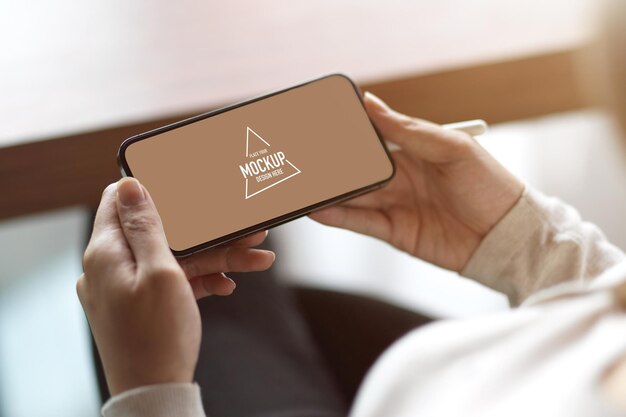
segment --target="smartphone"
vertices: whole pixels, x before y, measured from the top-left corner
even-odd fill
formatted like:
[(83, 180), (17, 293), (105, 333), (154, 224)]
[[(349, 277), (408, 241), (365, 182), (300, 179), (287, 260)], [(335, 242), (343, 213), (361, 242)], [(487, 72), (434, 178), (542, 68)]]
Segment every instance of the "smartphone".
[(258, 231), (267, 229), (305, 215), (315, 210), (380, 187), (393, 177), (395, 169), (385, 144), (366, 114), (359, 89), (346, 75), (333, 74), (158, 128), (126, 139), (119, 148), (118, 161), (122, 175), (136, 177), (150, 192), (161, 218), (168, 243), (175, 256), (182, 257)]

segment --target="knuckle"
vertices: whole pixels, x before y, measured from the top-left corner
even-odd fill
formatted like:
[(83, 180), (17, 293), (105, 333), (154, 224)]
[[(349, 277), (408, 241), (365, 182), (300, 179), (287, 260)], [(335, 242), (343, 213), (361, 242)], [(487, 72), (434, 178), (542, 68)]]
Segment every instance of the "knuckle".
[(446, 132), (454, 139), (456, 147), (458, 151), (464, 154), (469, 154), (474, 152), (477, 145), (477, 143), (473, 137), (467, 133), (463, 132), (455, 131)]
[(110, 256), (108, 254), (110, 246), (110, 240), (106, 235), (102, 234), (101, 236), (93, 237), (83, 254), (82, 261), (83, 271), (92, 271), (96, 270), (101, 262), (101, 258)]
[(142, 233), (153, 230), (159, 226), (159, 221), (155, 217), (147, 215), (144, 213), (140, 213), (136, 214), (130, 214), (124, 217), (121, 222), (123, 227), (127, 232), (134, 233)]
[(402, 128), (406, 130), (412, 131), (416, 131), (420, 130), (421, 126), (421, 123), (417, 120), (411, 117), (402, 115), (404, 116), (400, 118), (399, 123)]
[(82, 261), (83, 271), (89, 271), (94, 269), (96, 260), (96, 250), (93, 245), (89, 245), (85, 251), (83, 255)]
[(193, 255), (186, 258), (179, 260), (180, 265), (183, 270), (188, 277), (192, 278), (200, 275), (200, 271), (197, 259)]
[(232, 271), (236, 269), (237, 257), (237, 251), (230, 248), (226, 248), (222, 257), (221, 258), (222, 262), (221, 263), (223, 272), (227, 272)]
[(206, 277), (202, 277), (201, 282), (202, 286), (205, 291), (207, 295), (214, 295), (214, 290), (211, 279), (210, 278), (205, 276)]
[(196, 277), (202, 275), (202, 271), (199, 264), (200, 260), (191, 256), (182, 260), (181, 261), (181, 267), (187, 276), (191, 278)]

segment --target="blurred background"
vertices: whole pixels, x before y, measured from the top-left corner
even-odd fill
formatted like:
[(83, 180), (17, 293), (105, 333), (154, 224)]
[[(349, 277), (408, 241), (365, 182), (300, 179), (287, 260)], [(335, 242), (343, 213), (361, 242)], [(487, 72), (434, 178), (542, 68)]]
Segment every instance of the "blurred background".
[[(159, 125), (332, 72), (345, 73), (401, 111), (442, 123), (478, 118), (486, 119), (493, 128), (478, 140), (525, 182), (574, 204), (586, 218), (600, 225), (612, 241), (626, 249), (626, 224), (620, 221), (626, 207), (626, 193), (616, 193), (626, 185), (626, 166), (611, 117), (590, 103), (580, 86), (585, 49), (593, 32), (594, 0), (319, 0), (314, 2), (260, 1), (138, 0), (48, 1), (0, 1), (0, 322), (0, 417), (29, 416), (98, 416), (100, 406), (87, 326), (74, 289), (93, 211), (105, 186), (119, 178), (115, 157), (121, 140)], [(438, 317), (463, 317), (509, 308), (504, 296), (402, 254), (373, 239), (321, 226), (305, 218), (275, 229), (271, 235), (278, 252), (275, 273), (290, 283), (372, 295)]]

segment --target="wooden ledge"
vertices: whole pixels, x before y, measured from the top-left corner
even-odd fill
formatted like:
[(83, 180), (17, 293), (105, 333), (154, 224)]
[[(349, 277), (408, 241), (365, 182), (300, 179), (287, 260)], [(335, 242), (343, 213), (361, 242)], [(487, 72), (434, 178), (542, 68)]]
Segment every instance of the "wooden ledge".
[[(577, 85), (575, 69), (575, 50), (555, 53), (428, 74), (417, 74), (393, 80), (384, 80), (363, 85), (363, 90), (368, 90), (381, 97), (399, 111), (441, 123), (478, 118), (482, 118), (493, 124), (513, 120), (530, 118), (585, 107), (585, 102)], [(28, 143), (0, 149), (0, 193), (3, 197), (0, 204), (0, 219), (75, 205), (97, 206), (104, 186), (120, 177), (116, 162), (116, 155), (119, 144), (127, 137), (189, 116), (184, 114), (165, 118), (158, 118), (139, 123)], [(210, 109), (198, 109), (197, 114)]]

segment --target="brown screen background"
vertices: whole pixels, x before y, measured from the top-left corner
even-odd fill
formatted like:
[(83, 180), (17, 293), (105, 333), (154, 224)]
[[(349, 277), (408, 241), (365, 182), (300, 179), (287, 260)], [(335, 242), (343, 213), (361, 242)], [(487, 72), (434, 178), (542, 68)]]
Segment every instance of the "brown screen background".
[[(125, 151), (125, 157), (134, 177), (138, 178), (151, 193), (163, 222), (166, 235), (171, 248), (180, 251), (384, 180), (392, 176), (393, 168), (350, 81), (340, 75), (333, 75), (268, 98), (130, 144)], [(245, 180), (239, 168), (246, 162), (246, 137), (247, 125), (270, 144), (269, 153), (280, 151), (302, 172), (250, 198), (245, 200)]]

